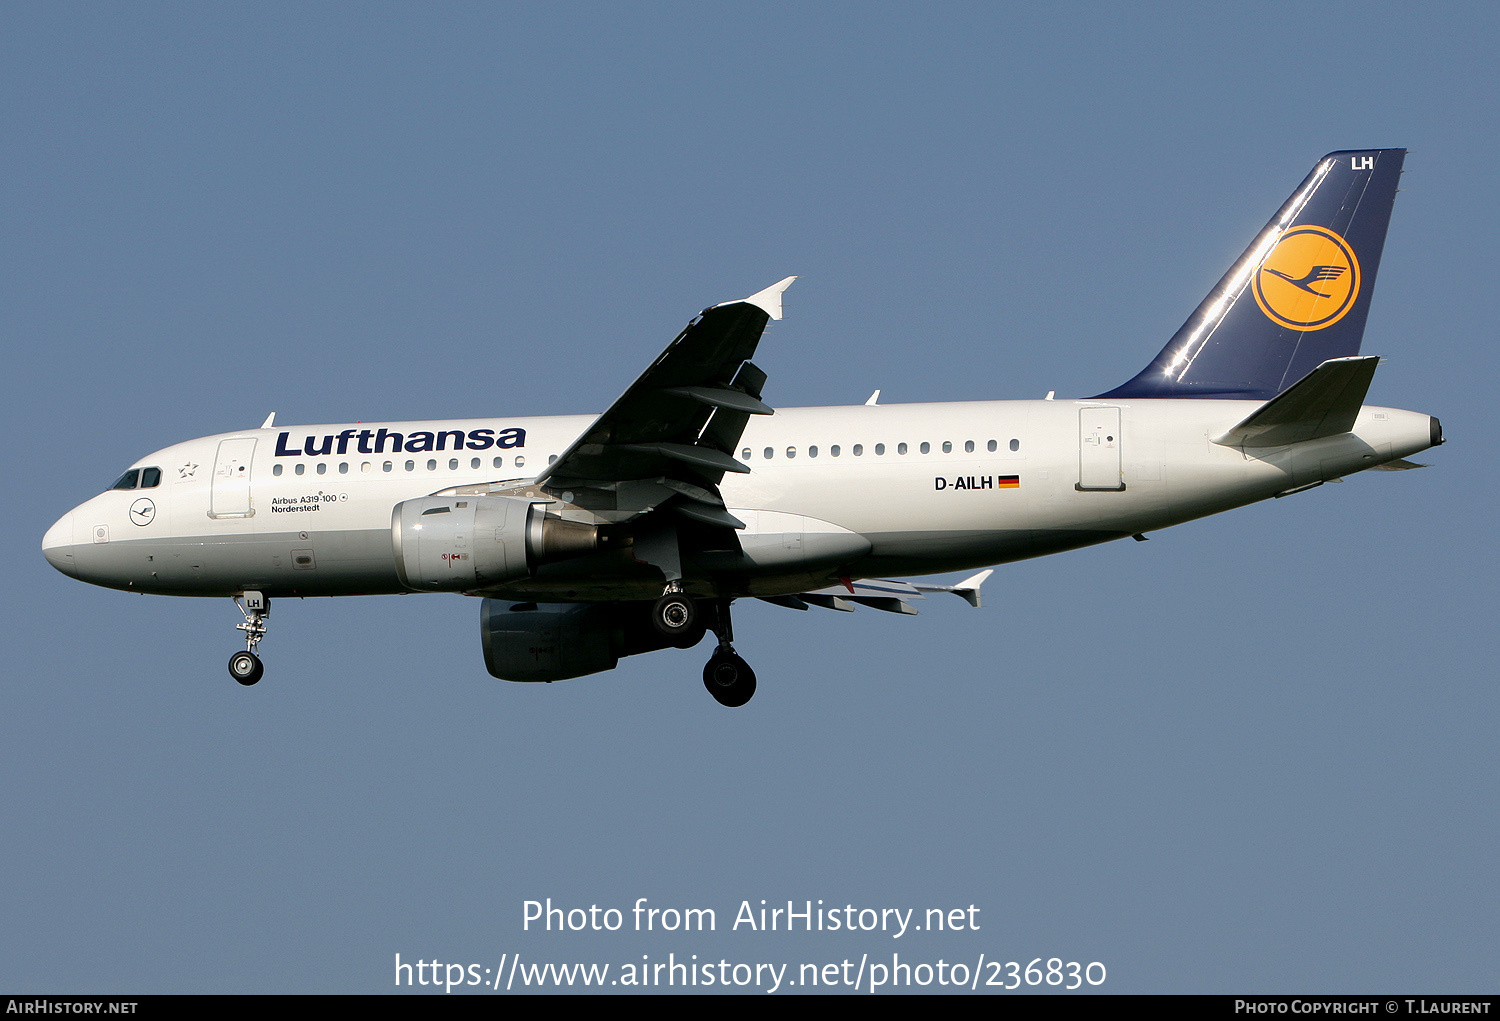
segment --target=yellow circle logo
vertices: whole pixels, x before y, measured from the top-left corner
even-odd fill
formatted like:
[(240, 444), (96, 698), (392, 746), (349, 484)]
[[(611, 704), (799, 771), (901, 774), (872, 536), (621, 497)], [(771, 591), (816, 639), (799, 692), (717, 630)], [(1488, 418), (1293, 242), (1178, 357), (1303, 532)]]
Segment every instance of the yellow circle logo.
[(1253, 291), (1259, 307), (1272, 320), (1282, 326), (1304, 332), (1325, 328), (1337, 322), (1351, 309), (1360, 291), (1360, 270), (1356, 256), (1346, 241), (1336, 233), (1320, 226), (1302, 225), (1290, 229), (1282, 236), (1254, 274)]

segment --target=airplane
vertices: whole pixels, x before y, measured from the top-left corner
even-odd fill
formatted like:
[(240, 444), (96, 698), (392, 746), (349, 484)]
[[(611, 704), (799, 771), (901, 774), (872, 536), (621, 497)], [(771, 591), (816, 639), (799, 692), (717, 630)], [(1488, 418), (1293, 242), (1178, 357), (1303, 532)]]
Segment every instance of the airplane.
[(480, 597), (480, 636), (487, 672), (504, 680), (549, 682), (613, 669), (621, 657), (718, 639), (702, 678), (721, 705), (742, 707), (756, 691), (756, 674), (734, 650), (730, 604), (751, 597), (798, 609), (867, 607), (908, 614), (927, 593), (953, 592), (977, 607), (988, 568), (953, 586), (899, 579), (987, 567), (1134, 536), (1255, 502), (1299, 493), (1362, 470), (1420, 468), (1405, 458), (1444, 442), (1438, 418), (1363, 403), (1379, 358), (1358, 353), (1406, 150), (1339, 150), (1322, 158), (1149, 365), (1127, 382), (1092, 398), (887, 404), (773, 409), (762, 400), (768, 376), (750, 361), (794, 277), (700, 313), (602, 415), (279, 427), (274, 422), (171, 445), (136, 461), (109, 489), (63, 515), (44, 535), (43, 554), (62, 573), (93, 584), (140, 593), (233, 598), (247, 646), (228, 662), (234, 680), (252, 686), (264, 673), (258, 653), (273, 598), (448, 591)]

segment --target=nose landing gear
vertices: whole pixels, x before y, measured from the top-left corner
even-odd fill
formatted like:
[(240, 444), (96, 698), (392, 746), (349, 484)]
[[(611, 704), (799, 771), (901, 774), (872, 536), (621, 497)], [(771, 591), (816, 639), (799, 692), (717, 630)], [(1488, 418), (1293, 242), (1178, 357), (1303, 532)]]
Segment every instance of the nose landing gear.
[(235, 627), (246, 634), (247, 650), (235, 653), (229, 660), (228, 669), (231, 676), (239, 683), (246, 686), (254, 685), (262, 678), (264, 667), (255, 650), (267, 631), (265, 621), (270, 612), (270, 599), (257, 591), (245, 591), (243, 598), (235, 597), (234, 602), (246, 620)]

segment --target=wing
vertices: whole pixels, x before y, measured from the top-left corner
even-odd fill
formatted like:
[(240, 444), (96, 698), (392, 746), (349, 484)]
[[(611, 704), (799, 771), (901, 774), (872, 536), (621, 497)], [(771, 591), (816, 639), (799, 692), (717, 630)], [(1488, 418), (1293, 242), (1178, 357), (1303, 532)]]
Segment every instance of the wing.
[(794, 609), (805, 610), (811, 605), (852, 613), (855, 603), (884, 611), (912, 615), (919, 613), (910, 601), (925, 598), (925, 592), (950, 592), (959, 596), (977, 609), (980, 605), (980, 588), (992, 573), (993, 569), (986, 569), (954, 585), (915, 584), (889, 579), (844, 579), (842, 585), (786, 596), (761, 597), (764, 601)]
[(717, 487), (726, 472), (747, 473), (751, 470), (732, 455), (750, 416), (775, 413), (759, 399), (767, 376), (749, 361), (769, 320), (781, 318), (782, 293), (797, 278), (790, 276), (751, 297), (710, 307), (693, 319), (634, 383), (531, 483), (604, 521), (624, 523), (661, 509), (671, 511), (635, 525), (635, 558), (659, 566), (670, 580), (681, 576), (678, 564), (679, 532), (707, 535), (692, 547), (739, 549), (733, 530), (745, 525), (726, 511)]

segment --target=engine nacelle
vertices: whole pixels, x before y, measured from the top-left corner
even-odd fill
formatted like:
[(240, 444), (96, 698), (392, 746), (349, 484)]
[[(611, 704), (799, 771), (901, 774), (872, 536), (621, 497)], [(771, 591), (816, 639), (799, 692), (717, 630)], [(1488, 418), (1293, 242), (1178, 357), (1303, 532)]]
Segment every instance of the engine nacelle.
[(392, 539), (398, 576), (404, 586), (419, 591), (462, 591), (480, 589), (530, 575), (539, 564), (591, 551), (597, 545), (597, 529), (591, 525), (566, 520), (546, 512), (546, 503), (518, 497), (472, 496), (422, 497), (396, 504), (392, 517)]
[(561, 680), (612, 669), (625, 656), (666, 648), (670, 643), (650, 626), (650, 603), (596, 604), (536, 604), (486, 598), (481, 603), (481, 636), (487, 672), (500, 679), (525, 682)]

